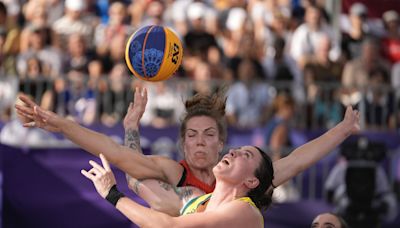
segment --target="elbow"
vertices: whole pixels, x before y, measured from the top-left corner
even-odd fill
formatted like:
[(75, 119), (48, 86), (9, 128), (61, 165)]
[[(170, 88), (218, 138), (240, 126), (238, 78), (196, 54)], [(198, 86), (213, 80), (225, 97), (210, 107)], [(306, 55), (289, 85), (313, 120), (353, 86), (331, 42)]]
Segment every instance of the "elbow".
[(149, 203), (152, 209), (169, 215), (174, 217), (178, 217), (180, 214), (179, 212), (180, 208), (177, 208), (173, 205), (169, 205), (165, 202), (164, 202), (160, 199), (156, 199), (158, 200), (154, 200), (150, 203)]

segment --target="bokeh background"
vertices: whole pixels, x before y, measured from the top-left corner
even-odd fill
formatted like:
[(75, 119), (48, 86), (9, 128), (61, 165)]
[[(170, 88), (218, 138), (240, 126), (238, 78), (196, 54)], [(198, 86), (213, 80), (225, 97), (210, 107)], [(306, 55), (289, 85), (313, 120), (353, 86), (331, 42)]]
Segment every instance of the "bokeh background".
[[(187, 0), (0, 0), (0, 206), (2, 227), (136, 227), (97, 195), (91, 183), (80, 174), (80, 169), (89, 167), (87, 161), (94, 158), (59, 135), (47, 133), (37, 129), (24, 129), (14, 112), (13, 106), (19, 93), (29, 94), (40, 105), (85, 126), (108, 135), (122, 144), (124, 131), (121, 123), (136, 86), (145, 86), (149, 91), (149, 100), (145, 114), (141, 121), (142, 146), (145, 153), (163, 155), (178, 160), (182, 158), (177, 146), (178, 126), (184, 109), (182, 101), (196, 93), (209, 93), (223, 87), (228, 95), (226, 111), (229, 128), (227, 148), (251, 143), (264, 148), (276, 159), (286, 156), (296, 147), (318, 136), (341, 120), (346, 106), (350, 105), (360, 110), (362, 130), (360, 134), (352, 137), (311, 168), (276, 190), (274, 206), (264, 213), (267, 228), (310, 227), (313, 217), (322, 212), (339, 212), (361, 227), (400, 227), (400, 219), (398, 210), (400, 173), (400, 3), (396, 0)], [(151, 83), (134, 78), (129, 72), (124, 59), (126, 39), (140, 27), (152, 24), (170, 26), (184, 43), (184, 59), (180, 68), (171, 79), (163, 82)], [(123, 173), (115, 169), (121, 190), (140, 203), (146, 204), (127, 189)], [(284, 133), (277, 134), (273, 131), (278, 125), (284, 128)]]

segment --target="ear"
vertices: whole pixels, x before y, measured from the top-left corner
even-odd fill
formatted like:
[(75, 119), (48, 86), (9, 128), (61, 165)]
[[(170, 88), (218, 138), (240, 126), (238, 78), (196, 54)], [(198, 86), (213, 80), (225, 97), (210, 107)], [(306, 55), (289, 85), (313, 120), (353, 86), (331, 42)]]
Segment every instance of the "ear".
[(247, 178), (244, 184), (245, 184), (247, 188), (252, 189), (256, 188), (259, 184), (259, 182), (258, 178), (254, 177), (250, 177), (252, 178)]

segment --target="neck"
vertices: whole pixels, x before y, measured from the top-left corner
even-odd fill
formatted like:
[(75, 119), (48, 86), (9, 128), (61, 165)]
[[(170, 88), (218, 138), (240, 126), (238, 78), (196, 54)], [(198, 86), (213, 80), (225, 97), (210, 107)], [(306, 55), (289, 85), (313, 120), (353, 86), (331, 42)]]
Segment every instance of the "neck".
[(194, 176), (198, 178), (201, 181), (211, 186), (215, 181), (215, 177), (212, 171), (212, 169), (213, 167), (209, 168), (201, 169), (194, 169), (190, 168)]
[(242, 183), (241, 185), (234, 185), (222, 181), (218, 181), (215, 188), (214, 192), (213, 192), (209, 202), (207, 205), (206, 211), (210, 211), (214, 210), (220, 206), (222, 205), (230, 202), (241, 197), (245, 197), (247, 193), (247, 190), (243, 187)]

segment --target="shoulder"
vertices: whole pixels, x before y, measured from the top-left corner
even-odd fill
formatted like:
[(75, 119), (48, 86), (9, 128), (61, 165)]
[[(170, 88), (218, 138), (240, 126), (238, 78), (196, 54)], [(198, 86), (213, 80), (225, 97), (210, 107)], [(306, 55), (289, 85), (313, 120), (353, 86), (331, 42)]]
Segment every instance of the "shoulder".
[(230, 218), (234, 219), (240, 217), (240, 220), (245, 223), (243, 224), (248, 224), (247, 227), (256, 227), (257, 224), (259, 224), (263, 223), (263, 217), (261, 211), (256, 207), (251, 204), (247, 201), (243, 200), (234, 200), (220, 208), (219, 212), (226, 214), (228, 214)]

